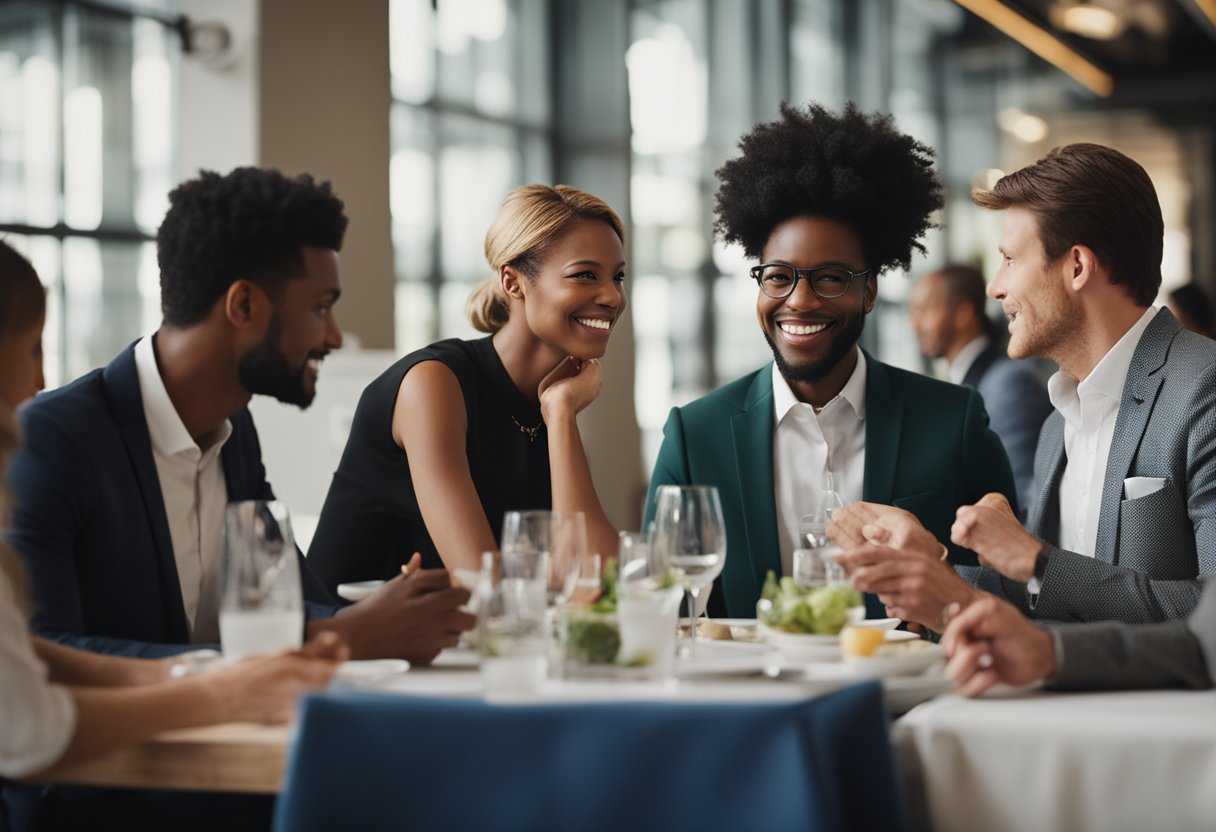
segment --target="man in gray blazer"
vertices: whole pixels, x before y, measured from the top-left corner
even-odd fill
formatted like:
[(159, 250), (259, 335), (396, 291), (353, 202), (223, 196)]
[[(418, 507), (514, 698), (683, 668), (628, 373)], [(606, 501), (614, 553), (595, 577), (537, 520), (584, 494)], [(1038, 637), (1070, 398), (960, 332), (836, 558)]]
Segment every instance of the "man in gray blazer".
[[(1153, 184), (1141, 166), (1117, 151), (1091, 143), (1054, 148), (1044, 159), (1002, 178), (992, 190), (972, 194), (978, 205), (1005, 212), (1000, 246), (1003, 262), (987, 292), (1000, 301), (1010, 322), (1009, 356), (1052, 358), (1061, 368), (1047, 385), (1055, 410), (1043, 427), (1034, 467), (1039, 491), (1024, 530), (1003, 500), (993, 495), (958, 511), (951, 540), (976, 552), (984, 568), (959, 567), (960, 580), (912, 553), (870, 546), (846, 559), (860, 590), (878, 593), (891, 613), (939, 629), (944, 605), (973, 601), (975, 587), (1002, 596), (1031, 617), (1063, 621), (1119, 620), (1135, 623), (1185, 618), (1197, 605), (1204, 575), (1216, 574), (1216, 342), (1183, 330), (1169, 311), (1151, 306), (1160, 287), (1163, 223)], [(841, 545), (854, 545), (865, 539), (852, 520), (853, 531), (837, 529)]]
[(960, 694), (975, 696), (997, 682), (1014, 685), (1043, 681), (1047, 687), (1058, 689), (1115, 689), (1169, 687), (1210, 688), (1216, 679), (1216, 580), (1209, 580), (1200, 602), (1189, 620), (1137, 625), (1113, 622), (1035, 626), (1009, 604), (989, 596), (970, 605), (951, 620), (941, 641), (951, 658), (946, 670)]
[(1043, 379), (1035, 361), (1015, 361), (1008, 358), (992, 332), (992, 322), (985, 313), (985, 283), (982, 271), (969, 265), (951, 264), (924, 276), (913, 286), (908, 299), (909, 320), (922, 354), (931, 359), (944, 358), (948, 361), (948, 377), (951, 382), (976, 389), (983, 399), (992, 431), (999, 437), (1009, 458), (1016, 484), (1019, 505), (1024, 509), (1034, 503), (1033, 479), (1035, 451), (1043, 423), (1052, 410)]

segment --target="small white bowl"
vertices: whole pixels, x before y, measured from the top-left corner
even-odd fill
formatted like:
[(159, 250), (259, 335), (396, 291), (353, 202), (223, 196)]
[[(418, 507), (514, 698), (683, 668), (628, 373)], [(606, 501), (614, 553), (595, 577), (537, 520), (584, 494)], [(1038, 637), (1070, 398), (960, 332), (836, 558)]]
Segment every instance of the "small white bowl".
[(839, 635), (821, 635), (786, 632), (772, 628), (762, 621), (758, 621), (757, 628), (762, 639), (776, 648), (789, 662), (800, 663), (840, 659)]
[(341, 598), (354, 602), (360, 601), (374, 593), (378, 588), (384, 584), (384, 580), (371, 580), (367, 581), (338, 584), (337, 593)]

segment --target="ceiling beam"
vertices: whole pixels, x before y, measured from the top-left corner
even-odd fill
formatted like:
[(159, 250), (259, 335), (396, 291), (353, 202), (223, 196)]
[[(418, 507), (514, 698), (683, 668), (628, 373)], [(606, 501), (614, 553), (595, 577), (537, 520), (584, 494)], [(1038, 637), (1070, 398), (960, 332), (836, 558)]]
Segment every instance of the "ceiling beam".
[[(1025, 17), (998, 0), (955, 0), (956, 4), (970, 11), (1041, 58), (1054, 66), (1100, 97), (1110, 97), (1114, 87), (1112, 76), (1091, 62), (1062, 41), (1053, 33)], [(1203, 0), (1203, 2), (1216, 2), (1216, 0)]]

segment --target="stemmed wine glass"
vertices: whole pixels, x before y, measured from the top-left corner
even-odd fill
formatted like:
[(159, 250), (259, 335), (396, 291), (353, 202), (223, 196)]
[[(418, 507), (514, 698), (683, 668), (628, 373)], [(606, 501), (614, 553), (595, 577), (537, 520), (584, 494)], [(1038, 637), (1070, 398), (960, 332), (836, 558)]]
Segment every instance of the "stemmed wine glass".
[(653, 546), (657, 555), (673, 573), (685, 591), (688, 602), (690, 629), (690, 658), (695, 657), (697, 597), (702, 589), (711, 584), (723, 569), (726, 551), (726, 535), (719, 495), (716, 487), (663, 485), (657, 489)]
[(582, 512), (554, 512), (546, 510), (510, 511), (505, 513), (501, 542), (503, 577), (510, 579), (540, 580), (544, 582), (548, 606), (558, 606), (568, 601), (574, 592), (588, 557), (585, 518)]

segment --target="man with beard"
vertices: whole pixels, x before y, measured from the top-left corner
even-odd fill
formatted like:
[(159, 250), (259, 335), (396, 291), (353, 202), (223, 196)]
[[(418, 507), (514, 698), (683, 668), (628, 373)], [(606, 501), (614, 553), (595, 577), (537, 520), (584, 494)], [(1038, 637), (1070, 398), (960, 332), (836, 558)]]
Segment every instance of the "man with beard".
[[(982, 402), (975, 391), (905, 372), (879, 362), (857, 347), (867, 317), (875, 306), (878, 273), (893, 266), (909, 270), (912, 252), (943, 200), (928, 148), (895, 130), (889, 117), (863, 114), (850, 104), (838, 115), (813, 105), (805, 111), (783, 106), (780, 121), (759, 125), (741, 139), (742, 155), (720, 168), (716, 229), (758, 263), (750, 271), (758, 285), (757, 316), (775, 362), (671, 413), (651, 481), (646, 516), (653, 516), (655, 489), (664, 484), (717, 485), (728, 531), (725, 567), (709, 602), (710, 614), (751, 617), (768, 571), (791, 575), (793, 550), (799, 546), (799, 517), (818, 510), (828, 481), (844, 503), (862, 499), (901, 506), (913, 512), (942, 542), (941, 552), (957, 563), (976, 563), (970, 552), (946, 545), (956, 508), (995, 490), (1016, 499), (1009, 464), (999, 439), (989, 430)], [(883, 614), (875, 598), (866, 598), (870, 616)]]
[[(175, 189), (157, 238), (164, 320), (156, 332), (135, 342), (105, 367), (33, 400), (20, 416), (25, 444), (12, 463), (10, 480), (18, 498), (10, 539), (27, 564), (36, 608), (31, 623), (38, 634), (82, 649), (144, 657), (166, 656), (219, 642), (218, 614), (225, 505), (230, 501), (273, 498), (247, 402), (258, 393), (306, 408), (312, 402), (321, 360), (342, 341), (332, 310), (341, 292), (337, 259), (347, 223), (340, 199), (306, 174), (292, 179), (274, 171), (242, 167), (225, 176), (207, 172)], [(457, 608), (469, 598), (442, 570), (415, 571), (390, 581), (372, 597), (340, 611), (300, 556), (300, 568), (307, 611), (306, 636), (331, 629), (343, 637), (355, 658), (400, 657), (425, 664), (474, 622)]]

